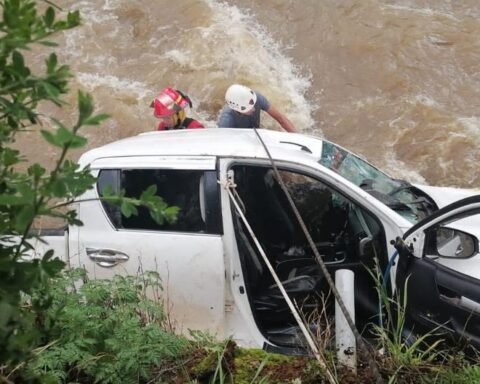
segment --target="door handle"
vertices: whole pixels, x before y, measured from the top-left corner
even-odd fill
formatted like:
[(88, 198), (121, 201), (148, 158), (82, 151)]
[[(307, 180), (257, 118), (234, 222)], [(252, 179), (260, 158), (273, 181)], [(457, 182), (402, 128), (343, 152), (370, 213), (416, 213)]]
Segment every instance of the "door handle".
[(475, 312), (476, 314), (480, 314), (480, 303), (474, 300), (472, 300), (466, 297), (462, 296), (460, 299), (460, 306), (468, 311)]
[(476, 312), (474, 313), (480, 314), (480, 304), (478, 301), (470, 299), (466, 297), (461, 295), (454, 291), (446, 288), (438, 284), (439, 293), (439, 297), (450, 304), (457, 306), (471, 312)]
[(86, 252), (89, 258), (93, 261), (99, 265), (103, 267), (112, 267), (118, 264), (129, 260), (129, 256), (122, 252), (114, 250), (108, 249), (104, 249), (86, 248)]

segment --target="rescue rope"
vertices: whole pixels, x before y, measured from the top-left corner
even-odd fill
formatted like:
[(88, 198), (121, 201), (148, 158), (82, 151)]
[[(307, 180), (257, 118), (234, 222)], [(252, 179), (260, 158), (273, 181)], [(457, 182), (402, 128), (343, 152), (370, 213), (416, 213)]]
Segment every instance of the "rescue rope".
[(255, 127), (253, 129), (256, 135), (260, 141), (266, 152), (278, 181), (301, 227), (314, 254), (315, 258), (323, 273), (334, 296), (337, 301), (342, 312), (351, 330), (355, 337), (358, 346), (366, 355), (372, 357), (368, 359), (368, 364), (375, 377), (376, 383), (379, 384), (384, 383), (383, 379), (380, 374), (373, 355), (364, 340), (361, 336), (337, 289), (333, 280), (325, 265), (311, 236), (289, 192), (286, 187), (282, 177), (279, 172), (275, 162), (270, 153), (265, 143)]
[(309, 346), (320, 365), (325, 371), (328, 380), (331, 384), (335, 384), (337, 383), (333, 375), (327, 365), (325, 357), (320, 352), (305, 324), (303, 322), (297, 310), (288, 295), (284, 287), (266, 255), (266, 254), (254, 233), (233, 193), (232, 190), (238, 195), (235, 188), (237, 186), (231, 181), (227, 180), (224, 185), (236, 209), (254, 242), (257, 248), (281, 292), (284, 298), (303, 334)]

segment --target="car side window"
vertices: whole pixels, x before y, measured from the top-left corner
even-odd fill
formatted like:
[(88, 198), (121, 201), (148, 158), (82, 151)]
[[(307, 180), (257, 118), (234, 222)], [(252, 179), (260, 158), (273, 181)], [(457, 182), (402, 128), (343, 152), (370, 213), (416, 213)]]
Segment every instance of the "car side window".
[(157, 187), (157, 195), (163, 198), (169, 206), (175, 206), (179, 208), (177, 221), (171, 224), (165, 223), (159, 224), (152, 219), (147, 209), (143, 207), (138, 207), (138, 215), (126, 217), (122, 214), (119, 206), (102, 201), (105, 212), (116, 229), (127, 229), (184, 232), (205, 233), (212, 233), (212, 225), (208, 226), (203, 203), (205, 190), (204, 185), (206, 172), (201, 170), (144, 169), (130, 169), (124, 170), (114, 169), (100, 170), (97, 186), (100, 197), (108, 187), (114, 192), (124, 191), (126, 197), (139, 198), (143, 191), (153, 184)]

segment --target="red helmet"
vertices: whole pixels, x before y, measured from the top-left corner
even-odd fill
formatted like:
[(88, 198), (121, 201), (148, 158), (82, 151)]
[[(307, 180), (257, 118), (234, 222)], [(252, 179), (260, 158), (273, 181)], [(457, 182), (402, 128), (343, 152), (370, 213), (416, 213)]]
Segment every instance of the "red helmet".
[(190, 99), (179, 91), (172, 88), (166, 88), (155, 98), (153, 103), (154, 111), (154, 116), (158, 118), (171, 115), (179, 112), (184, 109), (189, 105), (191, 105)]

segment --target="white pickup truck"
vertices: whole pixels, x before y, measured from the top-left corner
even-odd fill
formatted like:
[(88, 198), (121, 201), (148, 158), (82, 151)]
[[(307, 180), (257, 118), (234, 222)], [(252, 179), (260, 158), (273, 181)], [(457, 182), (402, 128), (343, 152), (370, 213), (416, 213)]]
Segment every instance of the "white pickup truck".
[[(163, 279), (165, 304), (179, 332), (196, 329), (209, 331), (221, 338), (232, 336), (240, 345), (284, 352), (297, 347), (302, 341), (298, 327), (233, 204), (227, 188), (233, 188), (236, 200), (290, 297), (301, 306), (306, 315), (318, 306), (317, 298), (328, 293), (328, 287), (288, 202), (275, 176), (264, 148), (252, 129), (204, 129), (146, 133), (112, 143), (85, 153), (79, 161), (82, 166), (88, 166), (98, 179), (96, 186), (81, 197), (75, 207), (83, 226), (59, 231), (43, 231), (48, 245), (38, 243), (37, 253), (53, 248), (72, 267), (84, 267), (92, 278), (108, 278), (116, 274), (136, 274), (140, 271), (157, 270)], [(480, 259), (478, 238), (480, 234), (480, 196), (471, 190), (417, 186), (392, 178), (345, 149), (325, 140), (305, 135), (258, 130), (266, 144), (294, 201), (329, 271), (348, 268), (355, 273), (355, 316), (361, 330), (364, 323), (376, 321), (379, 306), (377, 292), (367, 268), (373, 268), (375, 255), (392, 289), (403, 289), (408, 275), (408, 309), (410, 326), (422, 332), (440, 326), (456, 336), (466, 336), (480, 346)], [(115, 191), (125, 190), (127, 196), (137, 196), (153, 183), (167, 203), (181, 208), (176, 224), (157, 225), (144, 210), (129, 218), (122, 216), (120, 209), (99, 200), (107, 185)], [(406, 246), (401, 247), (398, 260), (393, 242), (398, 237), (405, 239)]]

